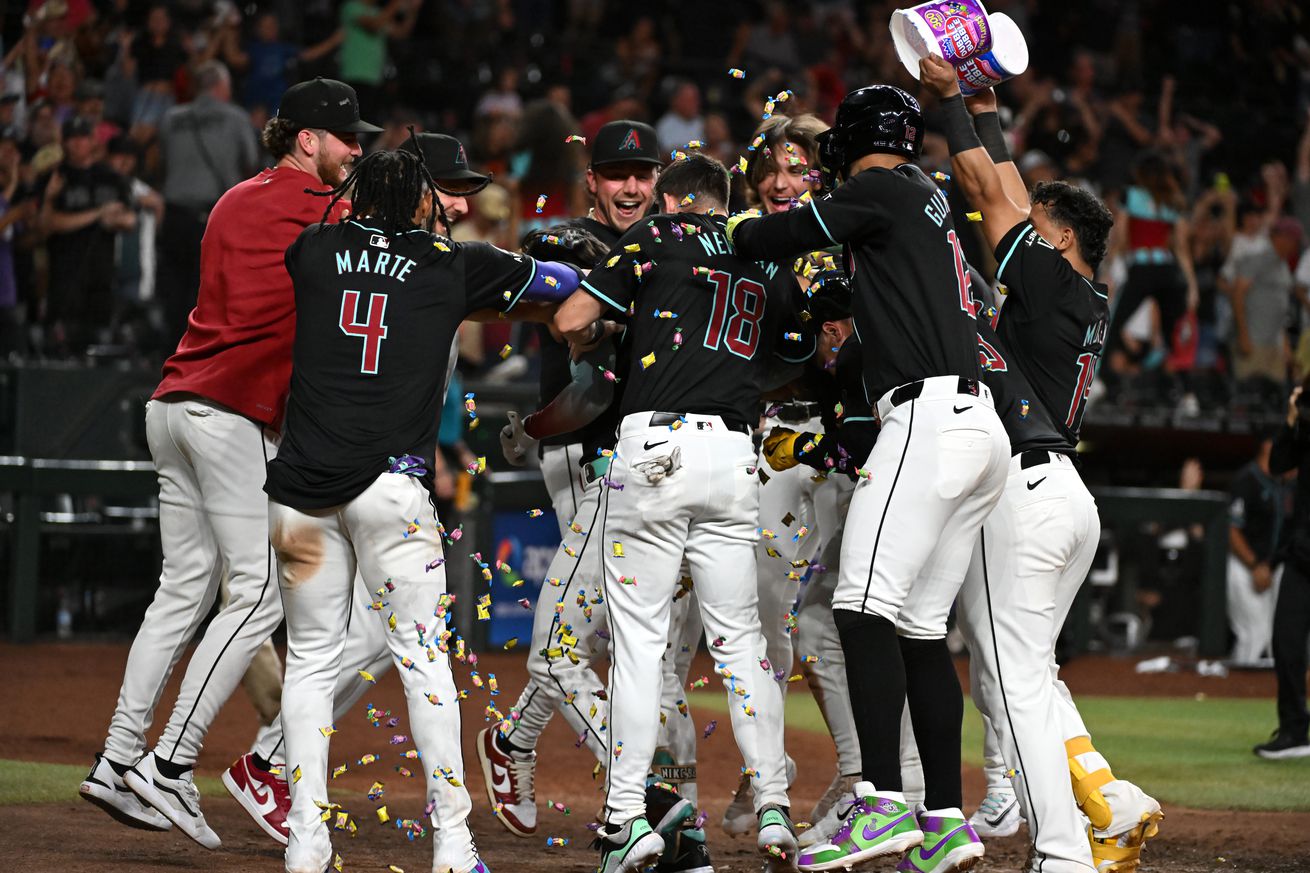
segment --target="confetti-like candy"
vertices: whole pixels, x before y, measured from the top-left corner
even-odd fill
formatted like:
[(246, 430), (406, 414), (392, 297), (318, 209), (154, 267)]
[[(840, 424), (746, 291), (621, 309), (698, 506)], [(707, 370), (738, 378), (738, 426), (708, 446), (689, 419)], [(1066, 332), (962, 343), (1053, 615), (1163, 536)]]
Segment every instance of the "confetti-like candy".
[(737, 68), (729, 68), (728, 73), (732, 78), (739, 79), (744, 79), (746, 75), (744, 70)]
[(758, 776), (758, 771), (754, 768), (750, 768), (744, 766), (740, 768), (741, 775), (753, 778)]
[(681, 199), (680, 206), (686, 207), (692, 205), (696, 199), (696, 194), (694, 193), (689, 193)]
[(624, 558), (624, 552), (622, 543), (617, 541), (612, 541), (612, 556), (616, 558)]
[(440, 240), (436, 240), (433, 244), (435, 248), (439, 251), (444, 252), (450, 252), (451, 248)]
[(707, 739), (713, 734), (717, 727), (717, 720), (711, 720), (706, 726), (703, 731), (703, 738)]
[(801, 338), (801, 334), (798, 332), (785, 332), (784, 335), (784, 339), (791, 341), (799, 341)]
[(678, 699), (675, 705), (681, 715), (686, 717), (688, 714), (688, 706), (685, 699)]
[(950, 175), (939, 171), (935, 171), (930, 174), (930, 177), (939, 182), (948, 182), (952, 179)]
[(334, 725), (330, 725), (319, 728), (319, 732), (325, 737), (329, 737), (338, 731), (337, 730)]
[(654, 262), (647, 261), (643, 263), (634, 263), (634, 275), (639, 279), (652, 270), (654, 266)]
[(330, 779), (335, 779), (347, 772), (348, 766), (344, 764), (333, 769), (330, 775)]
[(384, 793), (384, 783), (379, 781), (375, 781), (367, 792), (367, 796), (370, 801), (375, 801), (381, 798)]
[(411, 670), (415, 667), (415, 662), (411, 659), (406, 656), (402, 657), (401, 664), (405, 669)]
[(662, 319), (677, 319), (678, 314), (668, 310), (661, 310), (657, 308), (653, 312), (655, 318)]
[(675, 351), (681, 348), (684, 341), (684, 338), (680, 328), (675, 328), (672, 347)]
[(635, 243), (624, 245), (623, 252), (636, 253), (641, 251), (641, 246)]
[(512, 637), (503, 644), (503, 650), (508, 651), (516, 647), (519, 641), (517, 637)]
[(689, 684), (689, 688), (692, 690), (697, 690), (705, 687), (708, 683), (708, 677), (702, 676)]
[(587, 141), (585, 136), (573, 134), (566, 137), (565, 142), (566, 144), (577, 143), (581, 144), (585, 146)]
[(803, 655), (801, 658), (802, 663), (809, 664), (817, 663), (822, 659), (821, 656), (813, 655)]
[(619, 382), (620, 380), (616, 373), (608, 369), (601, 365), (598, 365), (598, 369), (606, 380), (615, 383)]
[(536, 202), (535, 211), (537, 214), (541, 214), (545, 207), (548, 198), (544, 193), (538, 196)]
[(358, 674), (367, 682), (371, 684), (376, 684), (376, 679), (367, 671), (361, 669), (357, 670)]
[(1030, 409), (1030, 405), (1029, 401), (1025, 399), (1020, 399), (1020, 414), (1021, 418), (1025, 418), (1028, 416)]
[(379, 822), (384, 824), (390, 820), (385, 804), (376, 808), (375, 812)]
[(507, 344), (502, 347), (499, 353), (500, 358), (503, 360), (508, 358), (512, 354), (513, 348), (511, 345)]
[(619, 741), (614, 744), (613, 755), (617, 760), (621, 756), (623, 747), (623, 742)]
[(424, 695), (430, 704), (438, 706), (442, 705), (437, 694), (430, 692), (424, 692)]
[(982, 211), (974, 211), (972, 212), (966, 212), (966, 217), (969, 222), (982, 222)]
[(569, 839), (565, 837), (554, 836), (546, 837), (546, 847), (558, 847), (567, 846), (569, 842)]
[(776, 538), (776, 534), (772, 530), (763, 528), (758, 529), (759, 535), (763, 538), (768, 539), (772, 539)]
[(375, 754), (369, 753), (357, 760), (357, 765), (367, 765), (376, 762), (380, 758)]
[(807, 526), (801, 526), (792, 537), (793, 541), (797, 541), (805, 536), (810, 532)]
[(654, 352), (651, 352), (641, 358), (641, 365), (643, 370), (647, 369), (654, 364), (656, 360), (656, 356)]
[(630, 585), (637, 585), (637, 578), (622, 575), (618, 577), (619, 584)]
[(619, 255), (615, 255), (606, 261), (606, 268), (612, 267), (620, 260), (621, 256)]

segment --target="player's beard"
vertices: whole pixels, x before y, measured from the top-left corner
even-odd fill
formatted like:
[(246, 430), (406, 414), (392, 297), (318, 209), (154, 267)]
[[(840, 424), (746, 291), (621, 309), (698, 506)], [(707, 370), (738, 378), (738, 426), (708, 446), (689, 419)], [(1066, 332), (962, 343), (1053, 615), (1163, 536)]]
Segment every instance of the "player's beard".
[(345, 180), (353, 163), (353, 156), (348, 157), (345, 161), (333, 160), (327, 155), (326, 150), (321, 150), (315, 157), (316, 168), (321, 180), (327, 185), (336, 186)]

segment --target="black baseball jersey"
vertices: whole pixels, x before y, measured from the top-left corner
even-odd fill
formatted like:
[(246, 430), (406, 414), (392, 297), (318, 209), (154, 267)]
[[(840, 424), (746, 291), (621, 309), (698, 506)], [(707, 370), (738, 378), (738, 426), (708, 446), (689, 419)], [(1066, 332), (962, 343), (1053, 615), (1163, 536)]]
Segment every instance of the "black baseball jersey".
[(998, 282), (1006, 287), (1005, 301), (993, 326), (1066, 437), (1076, 446), (1086, 401), (1103, 350), (1108, 324), (1108, 300), (1106, 287), (1085, 278), (1052, 246), (1038, 234), (1030, 222), (1024, 220), (1007, 232), (996, 248)]
[(1257, 561), (1271, 562), (1274, 558), (1284, 520), (1290, 516), (1293, 493), (1291, 483), (1276, 478), (1261, 469), (1253, 460), (1238, 471), (1231, 488), (1230, 524), (1242, 531)]
[[(567, 344), (557, 341), (545, 326), (541, 325), (538, 332), (541, 352), (541, 370), (539, 386), (539, 409), (545, 407), (571, 382), (570, 355)], [(575, 431), (543, 438), (541, 445), (564, 445), (577, 442), (590, 444), (614, 429), (614, 422), (605, 414), (588, 425)], [(588, 217), (562, 223), (580, 227), (595, 235), (607, 248), (613, 248), (621, 234), (613, 228)]]
[(765, 364), (772, 354), (792, 363), (806, 361), (814, 351), (814, 338), (802, 330), (797, 304), (800, 291), (793, 273), (783, 265), (738, 257), (728, 243), (722, 218), (688, 213), (656, 216), (633, 226), (620, 240), (603, 266), (593, 271), (580, 287), (614, 310), (628, 313), (627, 375), (620, 374), (620, 415), (648, 411), (718, 415), (736, 425), (757, 421)]
[(821, 408), (820, 415), (823, 425), (823, 437), (817, 444), (817, 450), (798, 455), (798, 460), (823, 472), (845, 473), (854, 478), (857, 469), (866, 463), (878, 435), (879, 427), (873, 411), (864, 395), (863, 380), (862, 347), (858, 339), (852, 336), (843, 343), (831, 367), (824, 371), (815, 366), (808, 367), (802, 381), (807, 396), (816, 398)]
[(969, 296), (970, 279), (953, 223), (946, 194), (916, 166), (908, 163), (892, 169), (874, 168), (863, 170), (830, 193), (790, 211), (743, 222), (733, 233), (738, 251), (749, 258), (783, 257), (836, 244), (843, 245), (852, 288), (854, 326), (864, 348), (864, 387), (871, 404), (896, 386), (935, 376), (956, 375), (977, 380), (975, 308)]
[(1044, 449), (1065, 454), (1074, 454), (1076, 446), (1055, 423), (1051, 412), (1038, 397), (1017, 359), (985, 319), (979, 318), (977, 339), (979, 362), (984, 383), (992, 390), (995, 407), (1009, 438), (1013, 455), (1032, 449)]
[(297, 318), (290, 395), (283, 438), (277, 457), (269, 463), (265, 490), (276, 501), (303, 510), (335, 507), (356, 497), (389, 468), (389, 458), (406, 454), (425, 459), (430, 473), (422, 479), (429, 488), (451, 342), (461, 321), (472, 311), (490, 308), (508, 310), (528, 286), (536, 272), (533, 259), (482, 243), (455, 243), (420, 229), (389, 236), (353, 220), (337, 225), (310, 225), (287, 250), (285, 262), (294, 285)]

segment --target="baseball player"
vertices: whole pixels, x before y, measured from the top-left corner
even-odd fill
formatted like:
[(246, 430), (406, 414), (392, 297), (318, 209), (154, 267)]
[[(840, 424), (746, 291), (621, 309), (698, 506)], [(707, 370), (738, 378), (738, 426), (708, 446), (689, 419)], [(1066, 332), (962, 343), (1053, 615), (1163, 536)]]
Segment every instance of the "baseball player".
[(1270, 665), (1274, 612), (1282, 569), (1276, 555), (1282, 521), (1290, 515), (1292, 490), (1285, 478), (1274, 476), (1268, 468), (1272, 437), (1261, 439), (1256, 457), (1238, 472), (1231, 487), (1227, 598), (1229, 621), (1235, 640), (1230, 662), (1237, 667), (1257, 667)]
[(268, 464), (269, 536), (278, 557), (281, 592), (287, 617), (288, 649), (283, 708), (287, 766), (292, 774), (287, 873), (318, 873), (334, 861), (328, 826), (327, 753), (333, 728), (331, 695), (339, 673), (356, 566), (376, 592), (377, 621), (386, 622), (388, 646), (401, 669), (417, 752), (425, 776), (433, 826), (434, 873), (485, 871), (466, 821), (471, 806), (463, 781), (459, 701), (447, 658), (446, 599), (441, 537), (426, 458), (436, 445), (448, 351), (460, 321), (480, 310), (508, 310), (524, 295), (548, 298), (576, 288), (577, 274), (572, 268), (508, 253), (486, 244), (458, 244), (431, 233), (434, 183), (410, 151), (371, 153), (333, 193), (333, 204), (348, 190), (353, 192), (349, 220), (310, 226), (286, 252), (286, 265), (295, 285), (297, 322), (286, 431), (279, 456)]
[[(813, 560), (829, 529), (819, 524), (818, 495), (825, 479), (804, 466), (761, 474), (760, 526), (788, 532), (789, 536), (772, 539), (761, 538), (757, 546), (758, 593), (768, 658), (785, 699), (793, 661), (792, 631), (798, 620), (795, 608), (804, 566)], [(789, 209), (819, 189), (816, 136), (827, 126), (813, 115), (779, 116), (767, 119), (757, 127), (753, 140), (755, 147), (745, 171), (750, 202), (768, 214)], [(764, 434), (778, 427), (822, 433), (821, 409), (808, 384), (800, 379), (782, 390), (783, 401), (770, 403), (765, 411)], [(743, 776), (723, 817), (722, 826), (728, 834), (746, 834), (756, 827), (750, 778)], [(826, 719), (838, 726), (838, 749), (848, 773), (858, 769), (858, 748), (849, 714), (829, 717), (827, 695), (818, 695)], [(840, 791), (840, 771), (810, 817), (810, 822), (820, 819)], [(795, 763), (788, 757), (788, 784), (794, 779)], [(796, 540), (789, 534), (804, 528), (807, 534)], [(840, 707), (842, 698), (835, 698), (830, 705)]]
[[(259, 732), (250, 752), (240, 757), (222, 776), (225, 787), (262, 830), (285, 847), (288, 841), (286, 817), (290, 807), (290, 794), (285, 776), (282, 719), (276, 718)], [(333, 698), (333, 721), (343, 718), (373, 683), (363, 677), (380, 678), (394, 663), (386, 641), (386, 630), (369, 616), (369, 607), (375, 600), (361, 576), (357, 572), (341, 667)], [(426, 169), (436, 185), (434, 207), (436, 214), (434, 229), (443, 236), (449, 236), (450, 227), (468, 212), (467, 198), (486, 187), (491, 177), (470, 170), (462, 144), (454, 137), (432, 133), (419, 133), (401, 146), (415, 154), (422, 152)], [(454, 365), (453, 352), (446, 379)]]
[(723, 219), (730, 184), (726, 169), (714, 159), (694, 154), (666, 168), (655, 189), (665, 215), (625, 233), (613, 255), (558, 311), (555, 324), (572, 342), (590, 346), (602, 330), (599, 319), (605, 310), (631, 311), (629, 369), (621, 400), (621, 423), (595, 536), (602, 544), (604, 590), (613, 635), (605, 822), (598, 837), (602, 873), (637, 870), (666, 848), (647, 820), (642, 784), (656, 745), (659, 725), (661, 669), (649, 652), (663, 650), (683, 552), (690, 564), (706, 632), (729, 694), (734, 737), (756, 782), (759, 848), (777, 865), (795, 868), (796, 836), (789, 818), (782, 748), (781, 700), (759, 628), (754, 571), (758, 489), (750, 434), (769, 358), (776, 354), (803, 361), (811, 352), (793, 323), (795, 282), (788, 271), (735, 257), (726, 237)]
[[(969, 278), (944, 193), (912, 162), (922, 147), (923, 121), (918, 102), (897, 87), (874, 85), (847, 94), (838, 110), (835, 127), (819, 137), (824, 174), (845, 180), (833, 192), (788, 212), (763, 217), (735, 216), (730, 229), (738, 252), (746, 257), (776, 256), (842, 244), (853, 289), (853, 326), (863, 348), (863, 386), (882, 428), (852, 497), (841, 554), (841, 575), (833, 599), (862, 756), (862, 780), (852, 792), (860, 801), (831, 842), (810, 847), (801, 854), (801, 869), (830, 869), (878, 856), (911, 851), (905, 863), (930, 872), (970, 867), (983, 853), (983, 846), (961, 812), (960, 739), (963, 700), (945, 639), (947, 616), (962, 581), (979, 526), (1001, 495), (1009, 452), (1008, 438), (993, 408), (990, 391), (980, 383), (976, 344), (976, 314), (969, 296)], [(904, 801), (899, 753), (903, 713), (907, 699), (924, 772), (926, 803), (915, 810)]]
[[(357, 133), (381, 130), (360, 120), (354, 89), (334, 80), (318, 79), (289, 88), (263, 138), (278, 164), (226, 192), (211, 212), (201, 252), (202, 281), (188, 327), (147, 408), (147, 434), (160, 482), (160, 522), (163, 556), (160, 586), (133, 643), (105, 748), (80, 788), (81, 795), (130, 826), (159, 830), (174, 826), (207, 849), (221, 844), (202, 814), (191, 771), (208, 727), (245, 673), (251, 658), (282, 620), (282, 607), (271, 577), (273, 557), (267, 543), (267, 505), (262, 492), (265, 462), (276, 454), (290, 374), (290, 350), (295, 311), (282, 253), (305, 226), (323, 217), (322, 203), (305, 190), (323, 190), (340, 182), (360, 150)], [(229, 599), (212, 620), (191, 658), (169, 721), (153, 750), (146, 754), (145, 735), (170, 672), (212, 606), (222, 571), (227, 570)]]
[[(1010, 399), (1007, 417), (1013, 450), (1003, 498), (984, 524), (960, 600), (961, 626), (979, 663), (980, 702), (1016, 780), (1016, 791), (1034, 842), (1035, 864), (1042, 870), (1084, 871), (1137, 863), (1142, 843), (1158, 831), (1160, 805), (1130, 782), (1114, 779), (1104, 758), (1095, 750), (1066, 689), (1059, 681), (1053, 650), (1064, 620), (1091, 565), (1099, 539), (1099, 516), (1074, 463), (1082, 416), (1105, 338), (1109, 317), (1106, 287), (1092, 281), (1114, 222), (1111, 214), (1092, 194), (1060, 182), (1036, 185), (1030, 199), (1004, 143), (991, 90), (972, 98), (967, 110), (952, 65), (931, 56), (921, 63), (921, 80), (940, 97), (956, 183), (983, 215), (982, 230), (998, 259), (997, 279), (1007, 290), (1004, 307), (985, 319), (996, 326), (996, 342), (980, 327), (982, 365)], [(1066, 790), (1071, 774), (1076, 801), (1093, 826), (1086, 836)], [(1064, 742), (1050, 728), (1060, 724)]]

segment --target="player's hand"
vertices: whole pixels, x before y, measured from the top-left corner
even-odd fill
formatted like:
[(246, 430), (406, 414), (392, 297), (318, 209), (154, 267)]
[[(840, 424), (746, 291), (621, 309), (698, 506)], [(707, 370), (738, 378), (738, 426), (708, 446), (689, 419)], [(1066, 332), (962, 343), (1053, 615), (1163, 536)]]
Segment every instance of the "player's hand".
[(520, 241), (521, 250), (538, 261), (559, 261), (581, 269), (588, 269), (601, 262), (609, 252), (601, 240), (585, 228), (565, 225), (530, 231)]
[(951, 98), (959, 94), (958, 78), (954, 66), (939, 56), (929, 54), (920, 59), (920, 81), (934, 94), (941, 99)]
[(535, 447), (537, 441), (526, 434), (523, 424), (518, 413), (514, 411), (508, 411), (507, 416), (509, 423), (503, 427), (500, 433), (500, 439), (503, 455), (507, 462), (516, 466), (524, 466), (528, 451)]
[(1256, 592), (1262, 593), (1270, 589), (1273, 583), (1272, 570), (1268, 563), (1260, 562), (1253, 566), (1251, 570), (1252, 580), (1252, 584)]
[(971, 115), (976, 116), (990, 112), (996, 112), (998, 105), (993, 88), (986, 88), (964, 98), (965, 105)]
[(741, 223), (748, 220), (760, 217), (761, 213), (756, 209), (748, 209), (731, 216), (727, 222), (726, 227), (726, 234), (730, 243), (732, 243), (736, 230)]
[(802, 434), (788, 428), (776, 427), (763, 439), (762, 447), (765, 458), (771, 468), (777, 471), (783, 471), (796, 466), (800, 462), (795, 454), (796, 441)]
[(578, 362), (584, 355), (600, 346), (607, 338), (624, 330), (623, 326), (612, 320), (601, 319), (602, 330), (598, 333), (593, 341), (583, 344), (574, 339), (570, 339), (571, 359)]

